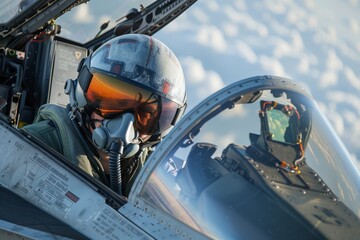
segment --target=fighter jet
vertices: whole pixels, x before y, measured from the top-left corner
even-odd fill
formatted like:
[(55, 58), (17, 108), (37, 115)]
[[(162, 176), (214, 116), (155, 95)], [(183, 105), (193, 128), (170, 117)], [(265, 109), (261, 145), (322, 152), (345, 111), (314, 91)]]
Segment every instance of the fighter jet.
[(153, 1), (148, 4), (132, 1), (119, 21), (107, 31), (106, 25), (102, 26), (97, 36), (84, 44), (58, 36), (61, 28), (56, 19), (86, 1), (77, 0), (34, 0), (12, 1), (2, 2), (0, 33), (1, 57), (0, 96), (2, 112), (0, 120), (0, 238), (12, 239), (235, 239), (354, 239), (360, 235), (360, 173), (346, 149), (320, 111), (314, 98), (295, 81), (277, 76), (258, 76), (237, 81), (213, 94), (191, 109), (156, 147), (135, 181), (128, 198), (119, 195), (109, 187), (80, 170), (64, 157), (22, 130), (22, 126), (32, 121), (39, 106), (46, 103), (66, 104), (68, 97), (63, 92), (64, 83), (76, 70), (80, 59), (111, 38), (128, 33), (140, 33), (152, 35), (189, 8), (196, 1), (166, 0)]

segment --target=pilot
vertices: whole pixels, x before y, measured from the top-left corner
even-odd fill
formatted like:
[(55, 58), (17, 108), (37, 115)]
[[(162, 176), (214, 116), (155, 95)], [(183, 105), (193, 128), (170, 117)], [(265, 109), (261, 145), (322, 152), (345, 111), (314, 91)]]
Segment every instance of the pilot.
[(77, 79), (66, 81), (65, 92), (69, 95), (70, 103), (65, 107), (52, 104), (46, 104), (41, 106), (33, 123), (22, 128), (61, 154), (89, 174), (110, 186), (115, 191), (127, 197), (133, 181), (149, 155), (157, 143), (163, 139), (181, 117), (186, 107), (186, 99), (185, 82), (182, 68), (177, 58), (167, 46), (155, 38), (140, 34), (129, 34), (116, 37), (108, 41), (79, 63)]

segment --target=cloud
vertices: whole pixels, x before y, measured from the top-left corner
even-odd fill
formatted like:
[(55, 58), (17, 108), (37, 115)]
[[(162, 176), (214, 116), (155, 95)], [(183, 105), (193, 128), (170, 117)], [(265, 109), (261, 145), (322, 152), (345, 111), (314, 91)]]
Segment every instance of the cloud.
[(323, 29), (317, 30), (317, 32), (314, 36), (314, 42), (320, 45), (338, 45), (339, 41), (336, 28), (332, 27), (333, 26), (329, 26), (325, 29)]
[(171, 22), (164, 28), (156, 34), (169, 33), (167, 34), (172, 33), (176, 32), (176, 33), (188, 31), (188, 30), (193, 31), (193, 22), (190, 21), (187, 16), (189, 16), (185, 13), (178, 17), (182, 19), (178, 21), (173, 21)]
[(249, 112), (248, 111), (244, 106), (244, 104), (237, 104), (230, 110), (232, 111), (226, 111), (222, 112), (221, 117), (223, 117), (225, 119), (229, 119), (237, 117), (237, 118), (241, 118), (247, 116), (248, 116)]
[(288, 2), (289, 6), (286, 12), (285, 22), (289, 25), (291, 25), (293, 29), (295, 25), (295, 28), (301, 31), (305, 31), (314, 30), (318, 27), (319, 21), (318, 23), (317, 15), (314, 15), (315, 4), (310, 0), (311, 1), (305, 1), (305, 3), (300, 5), (293, 1), (292, 2)]
[(358, 90), (359, 92), (360, 90), (360, 79), (359, 79), (351, 68), (346, 66), (344, 69), (344, 72), (347, 79), (351, 86)]
[(271, 39), (270, 43), (274, 45), (274, 49), (273, 52), (275, 57), (279, 58), (289, 56), (295, 57), (300, 55), (303, 54), (304, 50), (304, 44), (301, 35), (298, 31), (291, 31), (290, 34), (290, 40), (284, 39), (286, 38), (275, 37)]
[(210, 70), (206, 70), (203, 65), (201, 61), (192, 57), (187, 57), (179, 59), (183, 67), (186, 79), (187, 89), (191, 89), (192, 97), (193, 98), (192, 103), (189, 98), (190, 103), (194, 104), (215, 92), (223, 88), (225, 84), (224, 83), (221, 77), (217, 72)]
[(344, 135), (346, 136), (348, 142), (350, 142), (354, 147), (352, 148), (357, 149), (359, 149), (360, 147), (360, 141), (359, 143), (360, 135), (360, 125), (358, 124), (358, 120), (360, 116), (354, 112), (349, 110), (346, 110), (342, 112), (342, 113), (346, 127), (346, 131)]
[(327, 54), (326, 65), (326, 70), (324, 71), (320, 77), (319, 82), (319, 87), (324, 88), (332, 86), (337, 85), (338, 81), (338, 72), (343, 69), (343, 63), (341, 59), (337, 56), (336, 52), (332, 49), (330, 49)]
[(218, 52), (225, 52), (227, 49), (227, 45), (222, 31), (215, 26), (213, 25), (203, 25), (197, 33), (195, 38), (197, 42), (203, 45), (211, 48)]
[(287, 10), (286, 6), (283, 2), (277, 1), (265, 1), (264, 4), (265, 4), (264, 7), (271, 12), (278, 15), (283, 14), (285, 14)]
[(92, 23), (94, 20), (94, 16), (90, 13), (90, 9), (88, 4), (82, 4), (76, 8), (75, 9), (74, 21), (78, 23)]
[(341, 103), (349, 107), (352, 107), (354, 111), (355, 112), (359, 114), (360, 114), (360, 96), (357, 94), (352, 94), (348, 92), (336, 91), (328, 91), (326, 94), (326, 96), (327, 100), (333, 102), (337, 104), (341, 104)]
[(315, 5), (313, 0), (305, 0), (305, 2), (304, 2), (307, 9), (313, 9)]
[(345, 130), (344, 124), (344, 120), (341, 114), (337, 111), (336, 107), (337, 106), (333, 103), (328, 104), (330, 105), (328, 111), (328, 115), (329, 113), (331, 117), (329, 119), (335, 130), (339, 135), (340, 136), (342, 136), (344, 133), (344, 128)]
[(304, 50), (304, 45), (301, 35), (298, 31), (292, 31), (291, 36), (292, 39), (291, 40), (292, 46), (294, 47), (294, 51), (301, 52)]
[(332, 49), (331, 48), (328, 52), (328, 56), (327, 60), (326, 65), (327, 68), (332, 70), (333, 71), (337, 71), (342, 70), (343, 66), (342, 60), (337, 56), (336, 52)]
[(245, 1), (241, 0), (237, 0), (233, 2), (235, 3), (234, 4), (236, 8), (243, 11), (247, 10), (247, 6)]
[(304, 27), (306, 25), (304, 22), (304, 21), (306, 14), (304, 10), (300, 8), (295, 8), (291, 9), (288, 9), (286, 19), (287, 22), (292, 24), (298, 27), (299, 29), (304, 30), (305, 30)]
[(202, 9), (198, 8), (194, 8), (193, 12), (193, 16), (201, 23), (204, 23), (209, 22), (209, 18), (208, 16)]
[(205, 78), (206, 74), (205, 70), (201, 61), (196, 59), (192, 57), (187, 57), (180, 60), (184, 69), (185, 72), (186, 70), (187, 80), (188, 78), (191, 82), (191, 84), (197, 84), (202, 82)]
[(301, 57), (297, 66), (297, 70), (301, 73), (308, 73), (310, 69), (310, 65), (311, 63), (308, 58), (304, 55), (304, 57)]
[(353, 34), (357, 34), (360, 33), (360, 28), (358, 20), (354, 18), (351, 18), (349, 21), (350, 28)]
[(204, 5), (207, 6), (209, 10), (213, 12), (217, 12), (220, 8), (216, 0), (207, 0), (207, 4)]
[(236, 24), (229, 22), (227, 22), (222, 24), (222, 28), (226, 36), (227, 35), (229, 37), (233, 37), (237, 36), (239, 32), (238, 27)]
[(350, 5), (353, 7), (358, 7), (360, 5), (360, 1), (358, 0), (349, 0)]
[(283, 66), (280, 61), (275, 58), (273, 58), (263, 55), (262, 54), (259, 58), (259, 62), (264, 70), (270, 75), (281, 76), (285, 77), (286, 74), (285, 73)]
[(312, 54), (307, 52), (302, 38), (300, 32), (293, 30), (282, 30), (288, 32), (289, 40), (284, 37), (274, 37), (269, 40), (270, 45), (273, 50), (273, 56), (278, 59), (289, 57), (293, 58), (298, 60), (296, 67), (299, 72), (303, 74), (308, 74), (310, 71), (312, 65), (316, 65), (318, 62), (316, 57)]
[[(340, 42), (337, 47), (340, 49), (339, 52), (343, 53), (341, 54), (349, 58), (353, 61), (358, 62), (360, 61), (359, 57), (360, 53), (360, 44), (357, 42)], [(343, 56), (342, 59), (345, 59)]]
[(329, 103), (329, 102), (324, 103), (319, 101), (318, 104), (321, 111), (326, 117), (329, 121), (331, 125), (337, 134), (341, 137), (344, 133), (344, 120), (342, 116), (338, 113), (336, 108), (336, 104), (332, 102)]
[(232, 6), (228, 5), (227, 4), (224, 8), (225, 15), (232, 21), (237, 24), (242, 24), (250, 30), (251, 30), (263, 37), (268, 36), (268, 30), (266, 26), (261, 23), (257, 21), (251, 16), (249, 14), (238, 11), (235, 10)]
[(235, 44), (235, 48), (238, 52), (241, 57), (242, 57), (250, 63), (255, 63), (257, 60), (257, 56), (250, 46), (246, 43), (242, 41), (237, 41)]
[(273, 38), (271, 41), (271, 42), (274, 46), (273, 47), (273, 55), (277, 58), (281, 58), (285, 56), (289, 56), (293, 54), (293, 50), (291, 44), (290, 46), (289, 42), (284, 39), (280, 38)]
[(280, 35), (284, 36), (288, 36), (290, 34), (291, 30), (290, 28), (286, 26), (281, 22), (280, 22), (276, 19), (271, 18), (271, 16), (267, 16), (268, 24), (271, 28), (270, 32), (277, 33)]
[(319, 80), (319, 85), (321, 88), (325, 88), (336, 85), (338, 81), (338, 75), (336, 71), (328, 70), (324, 72), (323, 72), (320, 77)]

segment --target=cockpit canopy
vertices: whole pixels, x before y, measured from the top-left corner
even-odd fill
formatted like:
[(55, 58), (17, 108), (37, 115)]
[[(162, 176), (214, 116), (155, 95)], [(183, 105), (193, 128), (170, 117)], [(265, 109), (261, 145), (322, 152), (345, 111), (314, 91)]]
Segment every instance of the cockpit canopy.
[(300, 239), (331, 238), (338, 236), (346, 238), (360, 234), (360, 189), (360, 175), (349, 155), (320, 111), (312, 97), (290, 80), (274, 77), (254, 77), (233, 84), (206, 99), (184, 117), (150, 157), (145, 173), (139, 178), (138, 185), (129, 197), (133, 200), (140, 199), (152, 206), (159, 208), (200, 232), (212, 238), (225, 239), (242, 237), (247, 238), (283, 238), (291, 236), (296, 232)]

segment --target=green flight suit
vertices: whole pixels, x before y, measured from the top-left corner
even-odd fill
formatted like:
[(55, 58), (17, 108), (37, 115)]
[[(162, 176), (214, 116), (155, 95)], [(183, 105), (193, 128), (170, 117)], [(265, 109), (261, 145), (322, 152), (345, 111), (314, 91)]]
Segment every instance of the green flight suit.
[[(97, 152), (90, 147), (83, 143), (90, 143), (83, 134), (79, 134), (75, 127), (79, 128), (70, 118), (68, 109), (58, 105), (50, 104), (46, 104), (41, 106), (34, 120), (34, 123), (23, 127), (23, 129), (53, 149), (61, 154), (67, 159), (90, 175), (108, 185), (108, 183), (105, 176), (103, 167), (99, 161)], [(143, 165), (149, 152), (149, 148), (143, 148), (136, 156), (131, 158), (122, 160), (122, 169), (123, 195), (128, 196), (130, 190), (136, 176)]]

